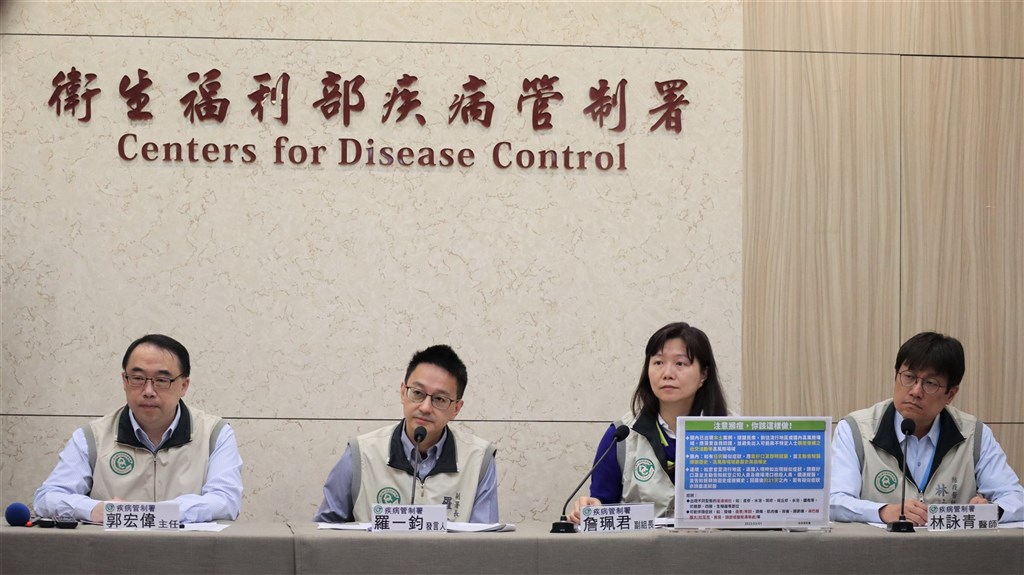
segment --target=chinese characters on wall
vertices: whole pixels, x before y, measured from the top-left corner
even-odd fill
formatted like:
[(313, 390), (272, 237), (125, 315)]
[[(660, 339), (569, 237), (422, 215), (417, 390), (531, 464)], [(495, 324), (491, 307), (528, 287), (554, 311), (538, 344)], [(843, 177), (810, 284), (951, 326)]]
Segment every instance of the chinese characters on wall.
[[(476, 152), (468, 148), (386, 145), (343, 137), (330, 146), (290, 142), (288, 137), (280, 136), (273, 141), (274, 164), (318, 166), (335, 159), (338, 165), (450, 167), (468, 168), (475, 164)], [(423, 107), (418, 76), (404, 73), (386, 88), (380, 108), (380, 125), (395, 125), (413, 121), (421, 127), (441, 121), (449, 124), (478, 125), (488, 131), (497, 114), (508, 113), (488, 97), (488, 80), (471, 74), (446, 97), (449, 102), (445, 119), (429, 118)], [(546, 149), (522, 149), (509, 141), (499, 141), (489, 148), (491, 161), (498, 168), (578, 170), (626, 170), (625, 142), (616, 145), (614, 150), (581, 150), (569, 146)], [(131, 132), (118, 139), (118, 156), (126, 161), (254, 163), (259, 155), (256, 143), (227, 144), (207, 142), (148, 142)], [(383, 86), (371, 84), (361, 73), (348, 77), (326, 70), (316, 100), (297, 104), (312, 106), (326, 122), (340, 116), (341, 125), (349, 127), (354, 115), (374, 113), (368, 95)], [(178, 100), (183, 118), (189, 123), (226, 123), (237, 86), (225, 87), (220, 69), (184, 73), (189, 88)], [(544, 133), (555, 128), (560, 114), (570, 113), (563, 106), (566, 89), (557, 75), (524, 78), (513, 112), (527, 117), (534, 132)], [(48, 105), (58, 116), (69, 115), (82, 123), (91, 122), (94, 102), (102, 92), (97, 75), (72, 69), (55, 73)], [(262, 72), (252, 75), (246, 96), (249, 115), (256, 122), (289, 125), (291, 74)], [(602, 131), (624, 133), (628, 124), (627, 80), (623, 78), (614, 83), (602, 78), (585, 90), (588, 104), (578, 111)], [(684, 93), (688, 83), (680, 78), (652, 82), (658, 98), (646, 111), (650, 132), (683, 133), (683, 112), (690, 103)], [(155, 84), (148, 71), (142, 68), (121, 77), (118, 87), (128, 121), (135, 123), (154, 119), (149, 92)]]

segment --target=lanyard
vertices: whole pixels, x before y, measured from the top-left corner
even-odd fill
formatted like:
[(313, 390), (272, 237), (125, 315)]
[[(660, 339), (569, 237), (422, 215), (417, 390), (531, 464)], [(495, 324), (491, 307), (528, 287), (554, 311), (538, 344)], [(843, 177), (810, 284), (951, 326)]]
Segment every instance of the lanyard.
[[(668, 442), (663, 431), (661, 424), (659, 423), (657, 427), (659, 434), (660, 442), (663, 447), (666, 448), (668, 447)], [(669, 472), (674, 472), (675, 464), (675, 460), (667, 460), (667, 467)]]
[(937, 449), (937, 445), (936, 448), (933, 448), (931, 458), (928, 466), (925, 471), (923, 478), (923, 482), (920, 488), (922, 495), (927, 485), (931, 475)]
[[(932, 452), (929, 463), (920, 479), (918, 486), (922, 496), (924, 495), (924, 492), (930, 478), (934, 464), (937, 446), (932, 448)], [(925, 438), (916, 440), (915, 453), (919, 453), (921, 449), (925, 449)], [(904, 439), (909, 443), (910, 439), (910, 435)], [(918, 477), (914, 477), (915, 481), (919, 478)], [(915, 458), (916, 460), (920, 458)]]

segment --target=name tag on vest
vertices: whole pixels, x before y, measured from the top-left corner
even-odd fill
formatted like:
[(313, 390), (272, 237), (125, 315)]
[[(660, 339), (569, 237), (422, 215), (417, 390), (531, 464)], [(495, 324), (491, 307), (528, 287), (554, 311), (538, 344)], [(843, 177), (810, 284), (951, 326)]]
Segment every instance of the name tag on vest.
[(447, 531), (447, 507), (443, 505), (395, 505), (375, 504), (372, 509), (372, 516), (371, 531), (378, 532), (389, 532), (430, 533)]
[(929, 504), (928, 509), (928, 531), (998, 529), (998, 506), (994, 504)]
[(586, 533), (627, 532), (653, 530), (655, 525), (654, 503), (641, 503), (639, 504), (615, 504), (592, 506), (584, 506), (580, 513), (581, 520), (579, 532)]
[(108, 530), (150, 530), (171, 529), (176, 530), (183, 526), (180, 520), (180, 505), (176, 502), (135, 502), (107, 501), (103, 503), (104, 514), (103, 527)]

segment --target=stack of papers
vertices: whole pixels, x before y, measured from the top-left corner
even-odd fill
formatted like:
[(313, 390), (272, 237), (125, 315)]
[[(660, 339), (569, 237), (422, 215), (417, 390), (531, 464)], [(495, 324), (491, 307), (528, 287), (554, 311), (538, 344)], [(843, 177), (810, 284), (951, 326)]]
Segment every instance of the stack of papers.
[[(515, 524), (501, 523), (478, 523), (448, 522), (447, 527), (448, 532), (452, 533), (475, 532), (512, 532), (516, 530)], [(318, 523), (318, 529), (350, 530), (359, 531), (371, 531), (371, 524), (367, 522), (363, 523), (351, 522), (349, 523)]]
[(189, 523), (185, 524), (181, 531), (199, 531), (218, 532), (223, 530), (230, 526), (230, 524), (219, 524), (215, 522), (207, 522), (205, 523)]
[(448, 532), (452, 533), (475, 532), (514, 532), (516, 528), (515, 524), (499, 523), (475, 523), (453, 522), (449, 521), (447, 525)]
[(371, 523), (367, 522), (363, 523), (352, 522), (346, 523), (329, 523), (322, 522), (318, 523), (318, 529), (348, 530), (363, 531), (370, 531), (371, 527)]

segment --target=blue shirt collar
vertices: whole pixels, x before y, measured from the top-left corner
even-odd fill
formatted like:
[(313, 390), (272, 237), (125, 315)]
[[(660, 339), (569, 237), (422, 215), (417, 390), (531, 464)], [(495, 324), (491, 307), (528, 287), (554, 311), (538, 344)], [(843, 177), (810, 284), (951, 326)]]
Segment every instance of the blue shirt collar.
[[(940, 433), (939, 417), (937, 416), (933, 422), (929, 431), (925, 436), (921, 438), (921, 441), (930, 441), (932, 446), (938, 445)], [(904, 418), (898, 410), (896, 409), (894, 421), (896, 437), (899, 443), (902, 443), (906, 437), (901, 430), (901, 425)]]
[(136, 438), (151, 451), (155, 453), (171, 436), (177, 427), (180, 420), (181, 414), (180, 404), (176, 408), (175, 416), (171, 423), (162, 435), (159, 445), (154, 445), (147, 434), (140, 426), (135, 417), (133, 412), (129, 408), (129, 417), (135, 433)]
[[(447, 439), (447, 429), (445, 429), (439, 441), (428, 449), (426, 455), (423, 460), (424, 463), (428, 461), (435, 462), (438, 458), (439, 454), (442, 452)], [(410, 462), (414, 461), (414, 456), (413, 452), (415, 448), (414, 444), (405, 432), (404, 426), (400, 434), (404, 452), (407, 456)]]

